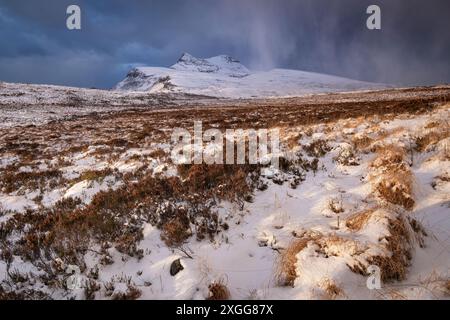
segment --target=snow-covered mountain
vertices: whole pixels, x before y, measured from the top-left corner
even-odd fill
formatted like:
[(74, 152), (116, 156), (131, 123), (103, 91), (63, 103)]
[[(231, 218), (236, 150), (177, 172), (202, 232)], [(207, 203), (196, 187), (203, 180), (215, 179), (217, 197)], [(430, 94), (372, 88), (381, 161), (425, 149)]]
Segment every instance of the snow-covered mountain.
[(216, 74), (225, 75), (232, 77), (241, 78), (249, 75), (250, 71), (237, 60), (229, 56), (225, 55), (221, 55), (214, 57), (206, 59), (198, 59), (187, 53), (184, 53), (179, 59), (176, 64), (170, 67), (170, 68), (175, 70), (193, 72), (212, 73)]
[(205, 59), (199, 59), (185, 52), (175, 64), (168, 68), (158, 67), (138, 67), (131, 70), (124, 80), (117, 84), (115, 89), (129, 91), (147, 91), (152, 93), (175, 92), (218, 97), (235, 98), (297, 96), (308, 94), (332, 92), (352, 91), (371, 89), (378, 89), (386, 87), (385, 85), (365, 82), (334, 76), (316, 73), (284, 69), (275, 69), (267, 71), (252, 72), (237, 60), (227, 55), (222, 55)]

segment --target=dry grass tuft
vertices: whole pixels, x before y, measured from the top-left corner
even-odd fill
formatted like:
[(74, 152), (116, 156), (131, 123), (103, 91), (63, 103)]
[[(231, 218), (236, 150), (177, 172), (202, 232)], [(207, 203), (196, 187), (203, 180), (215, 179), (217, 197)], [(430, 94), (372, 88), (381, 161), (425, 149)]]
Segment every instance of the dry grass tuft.
[(209, 296), (206, 300), (229, 300), (230, 298), (230, 293), (228, 289), (224, 283), (223, 284), (223, 280), (219, 280), (212, 283), (208, 286), (209, 292)]
[(297, 276), (296, 269), (296, 265), (297, 259), (296, 255), (306, 247), (308, 243), (312, 239), (308, 238), (294, 240), (285, 250), (282, 254), (279, 260), (278, 266), (278, 270), (276, 272), (276, 278), (279, 285), (286, 286), (293, 286), (295, 280)]
[(344, 212), (344, 208), (342, 199), (336, 198), (330, 198), (328, 202), (328, 207), (333, 213), (338, 214), (339, 214)]
[(374, 189), (380, 197), (390, 203), (401, 206), (410, 211), (414, 206), (415, 202), (412, 195), (413, 193), (413, 177), (408, 165), (404, 162), (405, 154), (405, 150), (399, 147), (391, 145), (380, 147), (377, 151), (377, 158), (372, 162), (371, 167), (376, 171), (371, 175), (376, 178), (376, 180)]
[(302, 136), (302, 133), (296, 130), (295, 131), (285, 128), (284, 127), (281, 131), (280, 139), (287, 148), (288, 150), (292, 150), (300, 145), (300, 140)]
[(319, 247), (318, 252), (324, 255), (325, 257), (334, 256), (351, 255), (351, 256), (360, 254), (366, 249), (365, 245), (355, 240), (350, 238), (345, 238), (334, 234), (324, 237), (322, 237), (316, 241)]
[[(408, 220), (399, 213), (397, 217), (388, 219), (388, 224), (389, 236), (382, 239), (380, 239), (380, 243), (384, 243), (385, 249), (390, 253), (387, 255), (379, 255), (373, 256), (367, 259), (367, 265), (375, 265), (379, 267), (381, 271), (381, 278), (383, 282), (395, 280), (400, 281), (406, 279), (407, 267), (410, 266), (412, 242), (413, 241), (410, 227), (408, 224)], [(366, 266), (358, 265), (351, 267), (352, 271), (362, 274), (367, 276)]]
[(322, 235), (307, 235), (302, 238), (296, 239), (289, 244), (287, 248), (283, 251), (277, 263), (277, 268), (275, 273), (275, 277), (278, 284), (282, 286), (293, 286), (294, 282), (297, 277), (296, 268), (297, 259), (296, 255), (308, 246), (308, 242), (316, 240)]
[(402, 164), (405, 156), (405, 151), (403, 148), (390, 144), (392, 145), (383, 145), (379, 146), (376, 150), (377, 154), (377, 158), (372, 162), (372, 167), (376, 168), (385, 167), (389, 167), (394, 165), (398, 165)]
[(415, 204), (415, 202), (411, 195), (412, 193), (412, 181), (411, 176), (400, 174), (402, 173), (398, 173), (392, 175), (389, 180), (385, 180), (381, 181), (377, 184), (376, 189), (380, 196), (390, 203), (401, 206), (408, 210), (412, 210)]
[(356, 135), (358, 136), (354, 136), (352, 140), (352, 144), (355, 149), (355, 150), (366, 151), (371, 145), (374, 141), (374, 139), (373, 139), (367, 135)]
[(439, 122), (435, 121), (430, 121), (423, 127), (426, 129), (431, 129), (439, 126)]
[(423, 135), (416, 137), (415, 142), (415, 150), (418, 152), (423, 152), (428, 150), (430, 146), (436, 145), (438, 143), (442, 140), (446, 139), (446, 138), (450, 137), (450, 130), (449, 128), (444, 126), (441, 130), (434, 128), (434, 130), (430, 131)]
[(218, 198), (233, 201), (244, 199), (252, 194), (252, 190), (256, 185), (257, 180), (259, 180), (259, 165), (236, 165), (216, 164), (212, 165), (202, 164), (197, 165), (177, 165), (178, 172), (185, 181), (191, 193), (205, 192), (213, 192)]
[(348, 228), (354, 232), (359, 231), (365, 226), (371, 217), (374, 211), (374, 209), (369, 209), (353, 214), (347, 218), (345, 223), (347, 228)]
[(333, 300), (340, 297), (344, 297), (345, 295), (343, 291), (333, 280), (326, 278), (320, 283), (320, 287), (324, 289), (325, 293), (325, 297), (324, 298), (328, 300)]
[(86, 180), (93, 181), (100, 181), (102, 180), (109, 175), (113, 175), (113, 171), (111, 169), (107, 168), (108, 169), (100, 170), (87, 170), (81, 173), (80, 177), (76, 180), (78, 181), (82, 181)]
[(338, 155), (333, 158), (333, 161), (345, 166), (358, 166), (359, 164), (359, 158), (356, 156), (354, 148), (350, 145), (346, 144), (339, 147), (339, 150)]
[(325, 156), (331, 149), (331, 148), (325, 140), (318, 139), (311, 143), (303, 147), (308, 156), (316, 158), (319, 158)]

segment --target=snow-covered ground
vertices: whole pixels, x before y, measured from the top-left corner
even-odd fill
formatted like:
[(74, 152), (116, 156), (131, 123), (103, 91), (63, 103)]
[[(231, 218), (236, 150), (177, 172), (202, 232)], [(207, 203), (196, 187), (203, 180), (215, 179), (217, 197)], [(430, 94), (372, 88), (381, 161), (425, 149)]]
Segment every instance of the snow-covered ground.
[[(255, 98), (247, 99), (237, 99), (240, 95), (232, 96), (236, 99), (222, 99), (179, 93), (151, 93), (146, 89), (142, 91), (88, 89), (48, 85), (40, 85), (0, 82), (0, 128), (5, 128), (19, 126), (38, 125), (61, 120), (68, 120), (95, 114), (101, 115), (128, 110), (140, 109), (144, 111), (166, 109), (183, 109), (194, 106), (207, 107), (216, 106), (220, 108), (227, 107), (243, 106), (256, 103), (262, 106), (272, 103), (274, 99)], [(306, 104), (333, 104), (337, 101), (342, 102), (354, 102), (381, 101), (409, 99), (413, 97), (420, 97), (424, 99), (432, 98), (440, 94), (445, 95), (448, 90), (448, 86), (432, 88), (396, 89), (339, 93), (332, 93), (312, 94), (307, 89), (301, 97), (292, 97), (289, 103)], [(244, 74), (247, 70), (232, 65), (231, 72)], [(209, 73), (193, 72), (189, 75), (200, 79), (204, 74), (207, 78)], [(292, 84), (286, 83), (282, 88), (289, 88)], [(139, 80), (137, 85), (148, 85)], [(232, 91), (236, 89), (232, 86), (227, 89)], [(130, 81), (127, 85), (133, 85)]]
[[(151, 94), (147, 92), (127, 92), (112, 90), (91, 89), (50, 85), (42, 85), (0, 82), (0, 128), (21, 125), (36, 125), (63, 119), (70, 119), (91, 114), (114, 112), (123, 110), (140, 108), (147, 109), (157, 109), (172, 107), (178, 107), (192, 102), (192, 97), (181, 94)], [(202, 100), (209, 101), (206, 97)]]
[(387, 88), (387, 85), (358, 81), (330, 75), (286, 69), (275, 69), (268, 71), (252, 72), (233, 58), (225, 55), (204, 59), (198, 59), (186, 53), (181, 56), (176, 64), (168, 68), (154, 67), (137, 67), (130, 71), (126, 78), (116, 86), (116, 90), (127, 91), (142, 91), (154, 93), (167, 93), (174, 92), (219, 97), (233, 98), (276, 97), (298, 96), (310, 94)]
[[(197, 239), (200, 231), (198, 221), (190, 221), (189, 227), (191, 234), (180, 244), (171, 247), (162, 236), (167, 229), (158, 223), (176, 205), (182, 215), (190, 197), (158, 199), (152, 196), (167, 191), (166, 181), (176, 179), (182, 186), (190, 180), (167, 159), (172, 147), (165, 133), (183, 120), (176, 116), (197, 117), (193, 112), (168, 114), (159, 118), (152, 114), (138, 113), (107, 118), (88, 117), (29, 128), (11, 126), (1, 130), (0, 157), (1, 188), (0, 197), (0, 294), (22, 294), (26, 297), (74, 298), (211, 299), (211, 284), (225, 285), (231, 299), (440, 299), (449, 297), (450, 237), (450, 188), (449, 121), (450, 105), (444, 102), (427, 111), (371, 113), (369, 109), (364, 116), (350, 116), (296, 125), (275, 124), (281, 131), (282, 149), (288, 165), (261, 175), (250, 199), (235, 201), (218, 197), (211, 207), (221, 225), (212, 238)], [(379, 265), (383, 273), (382, 289), (369, 290), (366, 284), (368, 265)], [(80, 269), (81, 289), (67, 288), (68, 271), (75, 266)], [(114, 217), (107, 223), (91, 219), (97, 215), (89, 209), (101, 210), (110, 206)], [(287, 110), (270, 109), (270, 118), (283, 114), (287, 124), (290, 116)], [(224, 110), (220, 109), (210, 117), (211, 125), (221, 120), (217, 115)], [(86, 225), (99, 226), (95, 235), (85, 229)], [(61, 208), (57, 202), (75, 199), (74, 209), (68, 201)], [(114, 211), (123, 204), (134, 204), (124, 211)], [(233, 190), (233, 184), (224, 179), (224, 187)], [(170, 274), (178, 259), (182, 267)], [(258, 121), (264, 121), (263, 110), (259, 109)], [(235, 66), (234, 72), (245, 73), (245, 69)], [(379, 189), (385, 181), (389, 184), (386, 190)], [(212, 198), (202, 198), (205, 206)], [(121, 231), (114, 230), (118, 220)], [(219, 184), (213, 192), (221, 192)], [(338, 104), (334, 110), (344, 110)], [(139, 202), (129, 202), (134, 196)], [(110, 211), (102, 211), (109, 218)], [(202, 193), (203, 184), (196, 192)], [(153, 202), (159, 202), (156, 211)]]

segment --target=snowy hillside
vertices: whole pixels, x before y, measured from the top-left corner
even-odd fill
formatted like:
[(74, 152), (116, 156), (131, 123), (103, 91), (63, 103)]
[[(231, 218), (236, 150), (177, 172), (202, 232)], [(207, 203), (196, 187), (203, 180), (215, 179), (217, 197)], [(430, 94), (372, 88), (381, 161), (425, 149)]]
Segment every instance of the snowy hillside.
[(379, 89), (385, 87), (384, 85), (359, 81), (323, 74), (284, 69), (274, 69), (269, 71), (251, 72), (237, 60), (226, 55), (222, 55), (206, 59), (198, 59), (189, 54), (185, 53), (180, 58), (177, 63), (168, 68), (154, 67), (140, 67), (132, 69), (123, 81), (116, 86), (116, 90), (135, 91), (147, 91), (152, 93), (177, 92), (218, 97), (233, 98), (296, 96), (315, 93), (338, 92), (371, 89)]
[(241, 78), (249, 75), (250, 71), (237, 60), (229, 56), (223, 55), (218, 56), (207, 59), (198, 59), (187, 53), (184, 53), (177, 62), (177, 63), (169, 68), (181, 71), (211, 73), (226, 75), (232, 77)]

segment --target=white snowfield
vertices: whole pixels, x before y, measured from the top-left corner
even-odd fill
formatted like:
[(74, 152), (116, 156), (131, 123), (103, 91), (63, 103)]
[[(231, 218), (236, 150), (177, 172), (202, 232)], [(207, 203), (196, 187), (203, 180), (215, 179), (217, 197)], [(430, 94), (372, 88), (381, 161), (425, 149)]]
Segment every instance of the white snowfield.
[(206, 59), (198, 59), (186, 53), (180, 57), (177, 63), (168, 68), (156, 67), (138, 67), (131, 70), (123, 81), (118, 84), (115, 89), (125, 91), (143, 91), (153, 93), (183, 93), (216, 97), (227, 98), (282, 97), (299, 96), (308, 94), (380, 89), (388, 87), (386, 85), (359, 81), (335, 76), (295, 70), (281, 69), (275, 69), (267, 71), (252, 72), (235, 59), (226, 55), (222, 55)]

